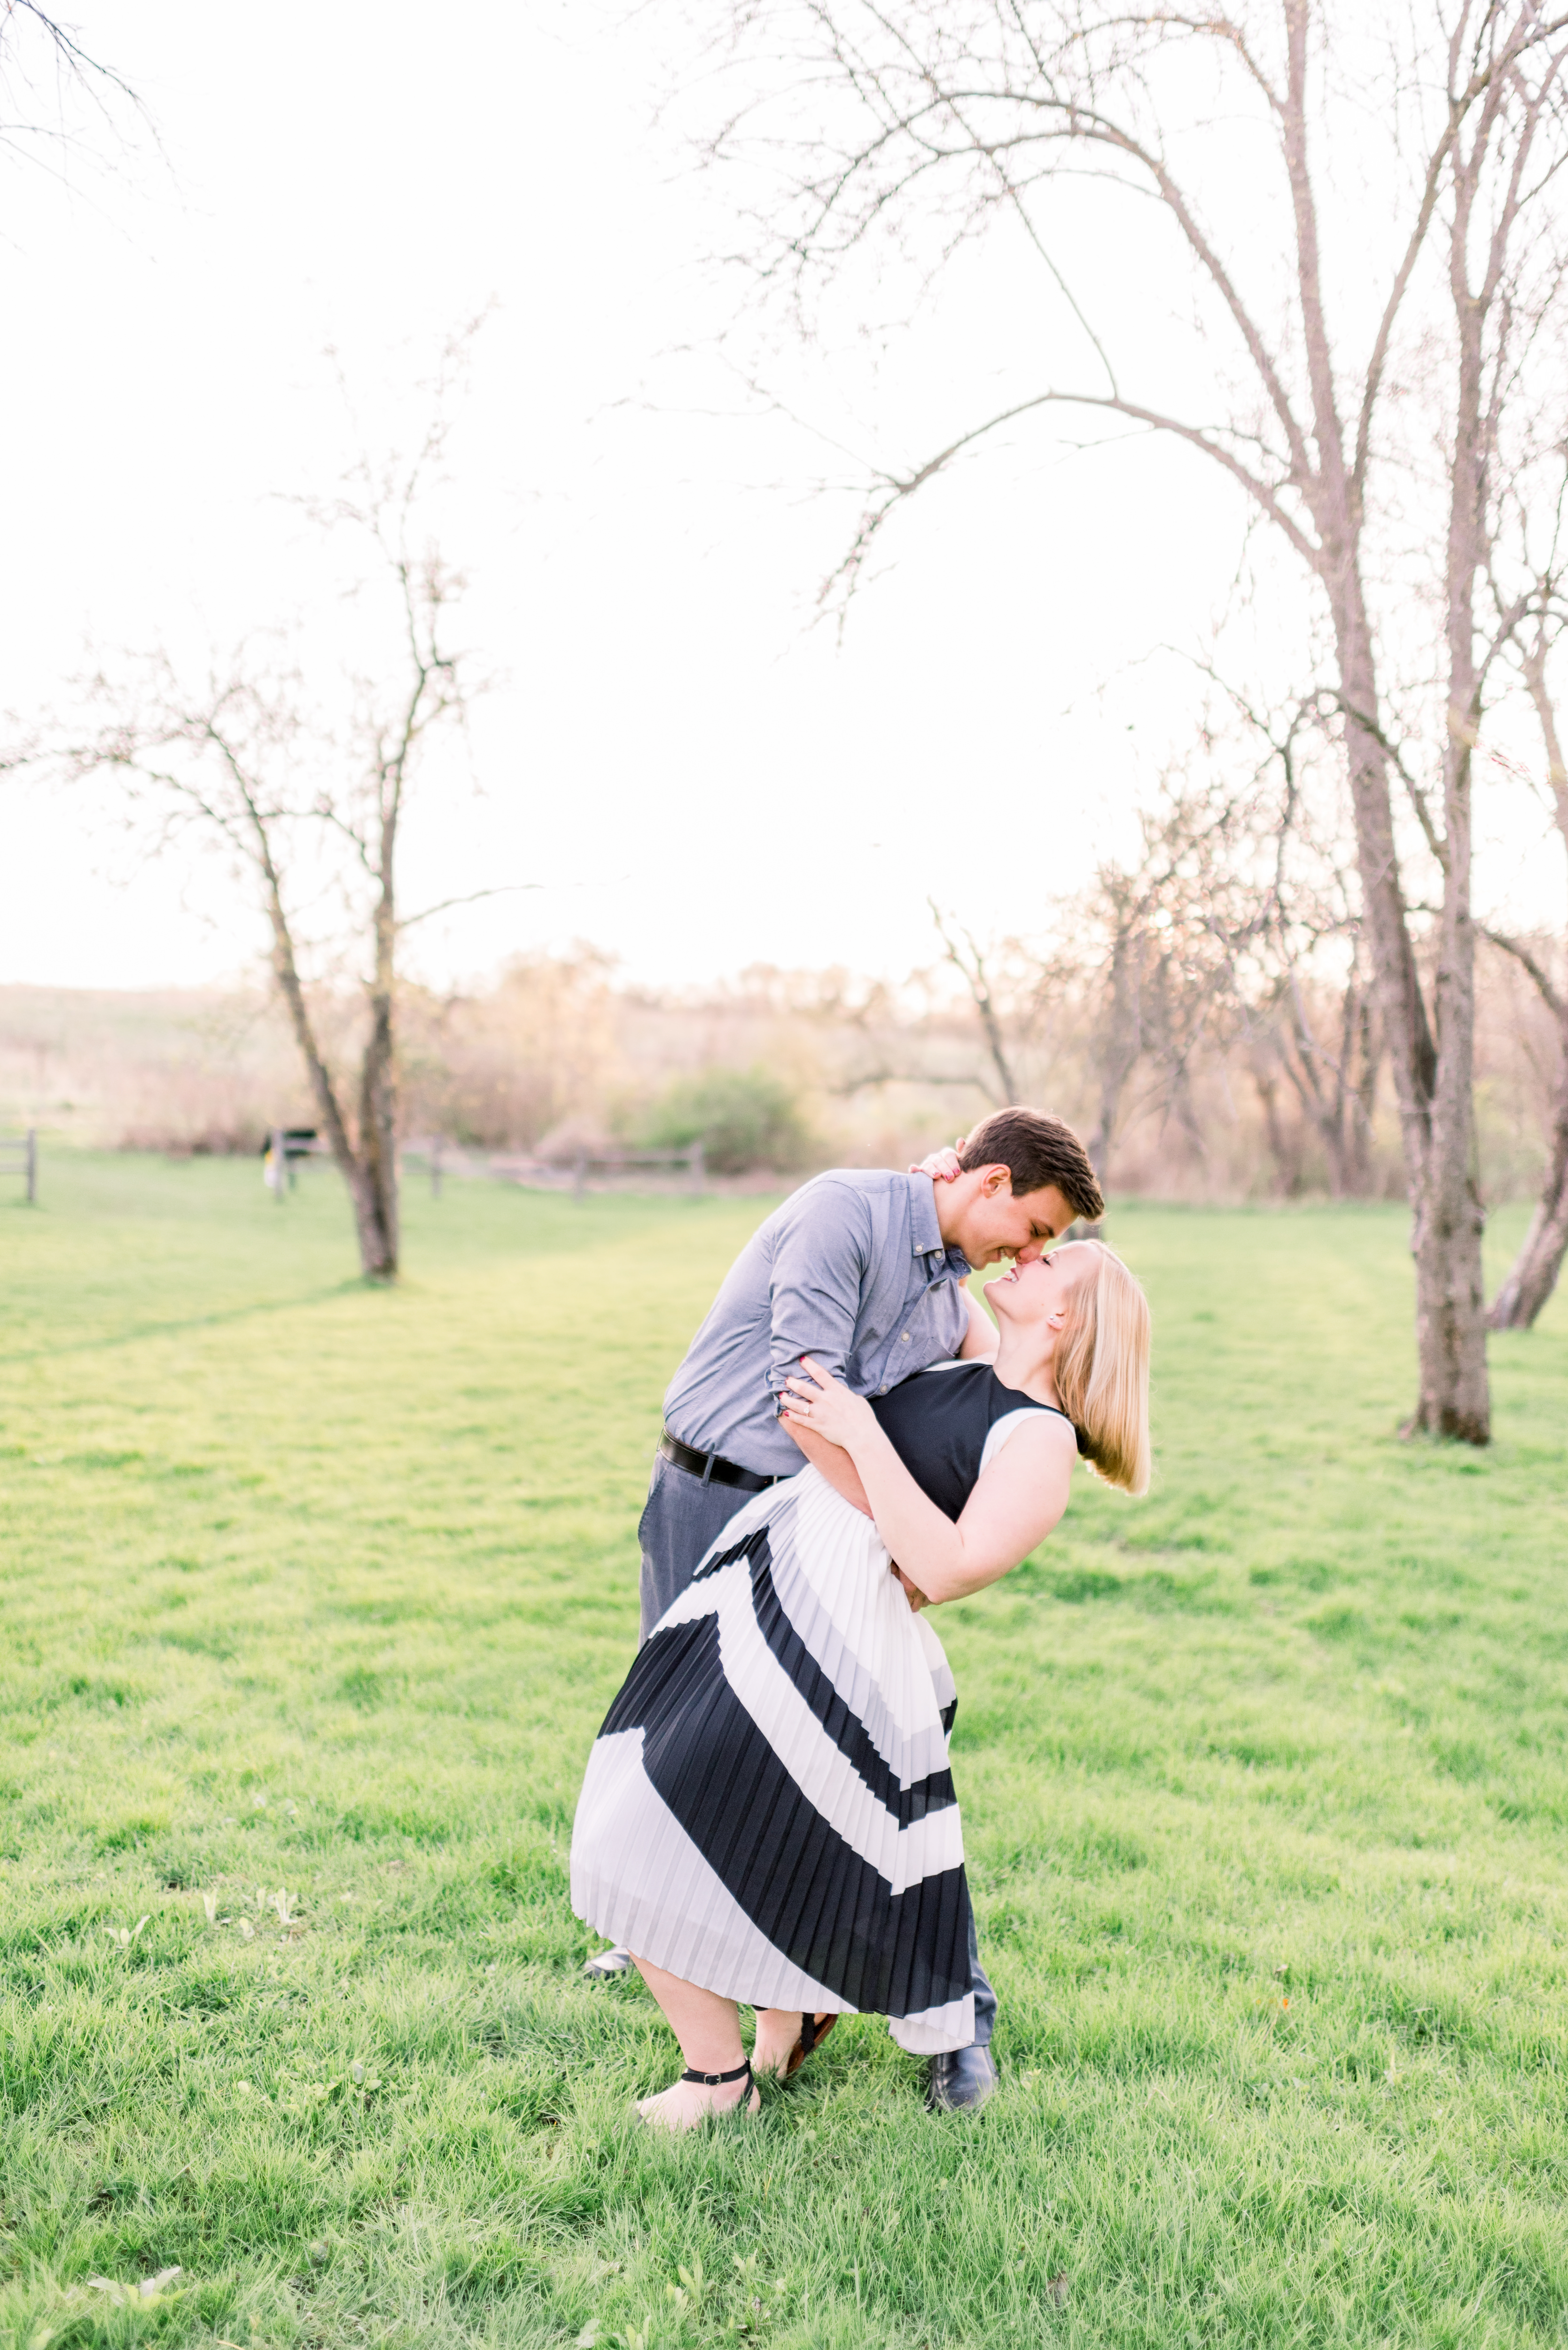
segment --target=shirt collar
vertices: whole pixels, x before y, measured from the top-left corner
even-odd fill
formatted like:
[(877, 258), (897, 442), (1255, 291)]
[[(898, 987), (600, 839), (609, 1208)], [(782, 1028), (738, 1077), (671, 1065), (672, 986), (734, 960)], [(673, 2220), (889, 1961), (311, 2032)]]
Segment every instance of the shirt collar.
[(912, 1250), (918, 1257), (946, 1250), (935, 1209), (935, 1187), (933, 1179), (922, 1174), (912, 1174), (907, 1178), (909, 1187), (911, 1208)]
[[(947, 1244), (942, 1236), (935, 1208), (935, 1187), (933, 1180), (923, 1175), (912, 1175), (907, 1179), (910, 1187), (912, 1253), (922, 1260), (929, 1284), (951, 1274), (961, 1281), (967, 1280), (971, 1269), (961, 1251)], [(930, 1263), (935, 1255), (944, 1259), (940, 1266)]]

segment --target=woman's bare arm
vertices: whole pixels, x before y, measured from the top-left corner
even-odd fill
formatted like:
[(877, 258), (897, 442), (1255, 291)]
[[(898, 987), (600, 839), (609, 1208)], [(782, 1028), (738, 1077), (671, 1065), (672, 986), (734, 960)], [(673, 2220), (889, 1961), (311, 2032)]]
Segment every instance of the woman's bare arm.
[(977, 1482), (956, 1524), (925, 1495), (874, 1419), (877, 1442), (856, 1440), (853, 1451), (882, 1538), (932, 1603), (970, 1596), (1012, 1570), (1053, 1530), (1065, 1507), (1077, 1455), (1073, 1431), (1064, 1419), (1043, 1417), (1018, 1429)]
[[(819, 1372), (814, 1382), (809, 1362), (797, 1386), (808, 1389), (813, 1418), (826, 1423), (850, 1453), (864, 1486), (878, 1532), (905, 1575), (933, 1602), (950, 1601), (982, 1588), (1013, 1568), (1054, 1526), (1066, 1504), (1077, 1449), (1066, 1420), (1050, 1414), (1020, 1428), (980, 1479), (956, 1524), (929, 1499), (908, 1471), (867, 1403)], [(801, 1440), (798, 1422), (790, 1430)]]
[(964, 1298), (969, 1316), (969, 1326), (959, 1351), (960, 1357), (964, 1360), (994, 1359), (1000, 1342), (1000, 1332), (985, 1308), (971, 1291), (965, 1289)]

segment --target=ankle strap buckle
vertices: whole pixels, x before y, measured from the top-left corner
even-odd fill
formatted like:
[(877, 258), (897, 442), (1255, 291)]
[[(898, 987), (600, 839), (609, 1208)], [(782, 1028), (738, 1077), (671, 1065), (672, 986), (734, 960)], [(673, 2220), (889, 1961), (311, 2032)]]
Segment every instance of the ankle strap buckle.
[(751, 2074), (750, 2059), (743, 2059), (741, 2064), (730, 2071), (718, 2073), (704, 2073), (693, 2068), (688, 2068), (680, 2076), (682, 2080), (703, 2085), (726, 2085)]

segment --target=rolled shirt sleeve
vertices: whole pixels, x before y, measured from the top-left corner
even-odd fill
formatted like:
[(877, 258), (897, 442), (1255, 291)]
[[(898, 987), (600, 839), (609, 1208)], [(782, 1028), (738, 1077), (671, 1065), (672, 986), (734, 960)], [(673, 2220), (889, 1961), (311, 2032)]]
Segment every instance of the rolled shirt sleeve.
[(873, 1246), (873, 1224), (869, 1201), (847, 1185), (825, 1184), (815, 1188), (809, 1213), (802, 1213), (781, 1238), (774, 1258), (770, 1285), (771, 1321), (768, 1384), (776, 1399), (803, 1356), (810, 1355), (835, 1378), (846, 1378)]
[(962, 1286), (968, 1269), (960, 1253), (944, 1248), (929, 1180), (873, 1170), (836, 1170), (815, 1178), (765, 1219), (737, 1257), (665, 1395), (665, 1419), (673, 1436), (698, 1451), (714, 1452), (760, 1474), (792, 1474), (801, 1466), (799, 1450), (777, 1419), (778, 1396), (802, 1355), (810, 1355), (859, 1394), (882, 1393), (915, 1370), (957, 1354), (969, 1324)]

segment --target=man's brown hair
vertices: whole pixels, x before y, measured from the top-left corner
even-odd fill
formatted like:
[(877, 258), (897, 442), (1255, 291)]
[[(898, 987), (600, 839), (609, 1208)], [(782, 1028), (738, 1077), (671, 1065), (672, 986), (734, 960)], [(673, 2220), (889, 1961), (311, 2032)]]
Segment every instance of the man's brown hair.
[(1055, 1186), (1077, 1219), (1096, 1222), (1105, 1215), (1105, 1201), (1086, 1150), (1076, 1134), (1060, 1119), (1023, 1107), (1011, 1107), (994, 1112), (971, 1131), (959, 1153), (961, 1166), (966, 1172), (995, 1163), (1008, 1166), (1015, 1197)]

